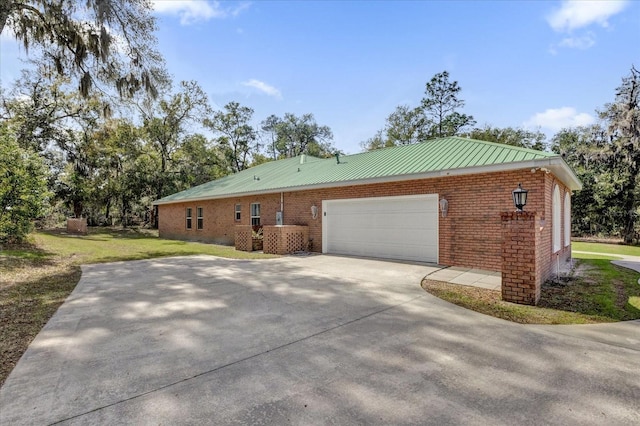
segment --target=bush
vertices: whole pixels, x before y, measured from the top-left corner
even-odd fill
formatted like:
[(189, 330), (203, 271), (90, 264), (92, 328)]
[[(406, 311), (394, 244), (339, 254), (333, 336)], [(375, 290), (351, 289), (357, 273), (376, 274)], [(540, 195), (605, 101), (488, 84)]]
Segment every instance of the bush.
[(33, 220), (43, 215), (46, 207), (49, 195), (46, 182), (47, 172), (42, 160), (37, 154), (28, 151), (19, 147), (14, 137), (4, 128), (0, 128), (0, 242), (11, 243), (21, 243), (32, 229)]

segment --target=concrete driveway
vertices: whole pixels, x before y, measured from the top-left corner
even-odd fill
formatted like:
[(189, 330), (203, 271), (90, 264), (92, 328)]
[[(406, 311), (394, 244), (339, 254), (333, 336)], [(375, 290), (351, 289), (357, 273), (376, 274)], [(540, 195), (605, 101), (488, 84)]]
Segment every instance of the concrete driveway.
[[(623, 347), (545, 328), (518, 325), (462, 309), (426, 294), (419, 286), (420, 279), (436, 267), (327, 256), (291, 257), (258, 261), (228, 260), (205, 256), (195, 256), (86, 266), (76, 289), (34, 341), (0, 391), (0, 425), (35, 424), (377, 424), (640, 424), (640, 350), (632, 345)], [(640, 331), (640, 323), (629, 323), (627, 331)]]

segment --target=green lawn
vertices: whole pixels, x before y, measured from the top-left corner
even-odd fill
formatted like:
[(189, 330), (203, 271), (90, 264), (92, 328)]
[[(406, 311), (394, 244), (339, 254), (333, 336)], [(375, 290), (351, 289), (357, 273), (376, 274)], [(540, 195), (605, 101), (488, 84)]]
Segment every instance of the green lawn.
[(236, 251), (234, 247), (220, 245), (162, 239), (157, 237), (157, 232), (126, 229), (122, 230), (106, 228), (90, 228), (89, 234), (84, 236), (70, 235), (62, 231), (39, 232), (34, 234), (36, 246), (44, 250), (51, 255), (73, 258), (76, 264), (100, 263), (127, 260), (136, 260), (168, 256), (205, 254), (238, 259), (250, 259), (275, 257), (254, 252)]
[(619, 259), (616, 254), (640, 255), (640, 247), (611, 244), (572, 242), (573, 250), (604, 254), (574, 253), (576, 267), (574, 276), (570, 279), (560, 282), (548, 282), (543, 285), (539, 305), (535, 307), (515, 304), (502, 301), (500, 292), (427, 280), (423, 281), (422, 285), (425, 290), (447, 301), (481, 313), (520, 323), (551, 324), (577, 324), (620, 321), (640, 319), (640, 273), (614, 265), (609, 261)]
[(573, 251), (584, 251), (588, 252), (612, 254), (613, 255), (620, 254), (625, 255), (640, 256), (640, 246), (632, 246), (617, 244), (596, 243), (584, 242), (572, 242), (571, 246)]
[(160, 239), (153, 231), (121, 230), (102, 228), (90, 228), (89, 234), (84, 236), (69, 235), (62, 231), (38, 232), (34, 233), (29, 244), (0, 251), (0, 360), (0, 385), (2, 384), (32, 340), (75, 287), (81, 276), (80, 265), (84, 264), (116, 261), (146, 259), (167, 256), (204, 254), (230, 258), (247, 259), (272, 258), (276, 256), (250, 252), (236, 251), (234, 247)]

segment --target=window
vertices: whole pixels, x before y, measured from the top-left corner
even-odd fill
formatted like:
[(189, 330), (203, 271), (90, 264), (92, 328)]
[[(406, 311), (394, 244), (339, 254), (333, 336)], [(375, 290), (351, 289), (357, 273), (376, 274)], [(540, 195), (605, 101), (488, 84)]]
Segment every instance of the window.
[(240, 221), (241, 219), (241, 204), (236, 204), (235, 207), (235, 221)]
[(251, 225), (254, 226), (259, 226), (260, 224), (260, 204), (258, 203), (252, 203), (250, 207), (251, 221)]
[(553, 192), (552, 207), (552, 213), (553, 217), (552, 226), (553, 253), (558, 252), (561, 248), (561, 241), (560, 243), (561, 235), (561, 201), (559, 187), (556, 185)]
[(188, 230), (192, 229), (192, 208), (186, 208), (186, 229)]
[(564, 202), (564, 245), (569, 247), (571, 239), (571, 210), (570, 193), (566, 191)]
[(198, 230), (202, 230), (203, 228), (203, 208), (201, 207), (197, 207), (197, 228)]

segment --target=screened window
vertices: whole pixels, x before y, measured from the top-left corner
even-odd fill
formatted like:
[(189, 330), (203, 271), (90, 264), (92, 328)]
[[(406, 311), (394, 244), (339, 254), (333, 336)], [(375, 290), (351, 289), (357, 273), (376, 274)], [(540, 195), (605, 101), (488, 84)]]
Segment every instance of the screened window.
[(561, 210), (561, 201), (559, 187), (556, 185), (553, 192), (552, 207), (553, 220), (552, 224), (553, 240), (553, 253), (558, 252), (561, 248), (561, 225), (562, 221)]
[(186, 208), (186, 228), (187, 230), (192, 229), (192, 208)]
[(198, 230), (202, 230), (203, 228), (203, 208), (201, 207), (197, 207), (197, 228)]
[(251, 218), (251, 225), (254, 226), (258, 226), (261, 224), (260, 221), (260, 204), (258, 203), (252, 203), (250, 208)]
[(570, 193), (566, 191), (564, 202), (564, 245), (569, 247), (571, 239), (571, 210)]
[(236, 204), (235, 207), (235, 221), (240, 221), (241, 219), (241, 204)]

